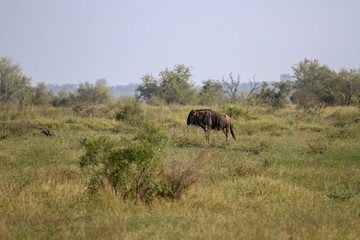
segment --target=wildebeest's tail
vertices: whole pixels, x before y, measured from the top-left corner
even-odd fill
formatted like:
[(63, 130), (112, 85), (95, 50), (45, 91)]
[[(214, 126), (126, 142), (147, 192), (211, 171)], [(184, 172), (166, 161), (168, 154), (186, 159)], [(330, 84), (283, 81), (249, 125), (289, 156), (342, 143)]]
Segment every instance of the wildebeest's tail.
[(235, 134), (232, 128), (231, 123), (230, 125), (230, 129), (232, 137), (236, 140)]

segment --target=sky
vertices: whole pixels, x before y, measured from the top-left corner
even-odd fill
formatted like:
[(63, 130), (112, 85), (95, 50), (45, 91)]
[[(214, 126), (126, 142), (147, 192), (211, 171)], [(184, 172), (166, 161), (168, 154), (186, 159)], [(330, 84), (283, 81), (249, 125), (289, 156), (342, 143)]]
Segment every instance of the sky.
[(0, 0), (0, 57), (9, 57), (21, 65), (24, 73), (32, 79), (32, 83), (44, 82), (48, 84), (77, 84), (87, 82), (93, 83), (98, 79), (106, 79), (109, 85), (126, 85), (130, 83), (141, 83), (141, 78), (148, 73), (158, 77), (159, 72), (181, 64), (193, 68), (191, 81), (198, 86), (207, 79), (227, 80), (230, 72), (235, 76), (241, 75), (241, 82), (247, 82), (255, 77), (256, 81), (279, 81), (281, 74), (293, 74), (292, 67), (305, 59), (315, 59), (337, 71), (342, 68), (360, 69), (360, 1), (356, 0), (266, 0), (262, 1), (224, 0), (103, 0)]

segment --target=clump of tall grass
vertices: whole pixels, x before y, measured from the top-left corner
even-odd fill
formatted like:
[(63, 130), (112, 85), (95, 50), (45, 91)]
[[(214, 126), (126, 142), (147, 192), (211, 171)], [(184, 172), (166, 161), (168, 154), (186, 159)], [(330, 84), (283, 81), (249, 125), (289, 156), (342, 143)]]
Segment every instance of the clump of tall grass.
[(227, 171), (230, 177), (245, 177), (258, 175), (260, 173), (261, 169), (259, 166), (259, 164), (255, 162), (249, 161), (241, 157), (237, 159), (232, 161), (231, 161), (227, 167)]
[(25, 120), (42, 118), (43, 119), (59, 119), (72, 115), (72, 113), (70, 109), (66, 108), (56, 108), (49, 106), (28, 106), (24, 107), (10, 106), (1, 106), (0, 109), (0, 120), (3, 121)]
[(355, 107), (333, 107), (331, 108), (327, 108), (324, 114), (325, 118), (333, 120), (338, 120), (336, 121), (342, 120), (346, 120), (355, 121), (357, 118), (359, 121), (360, 115), (360, 109)]
[(85, 118), (89, 117), (93, 117), (97, 116), (96, 111), (96, 110), (95, 106), (90, 105), (86, 104), (77, 104), (72, 107), (72, 110), (76, 116)]
[(0, 129), (0, 140), (3, 140), (9, 137), (9, 134), (5, 131), (2, 129)]
[(171, 199), (176, 199), (180, 198), (181, 194), (187, 189), (194, 183), (198, 181), (199, 175), (195, 166), (186, 166), (178, 161), (172, 161), (172, 162), (162, 165), (160, 175), (159, 173), (160, 181), (158, 187), (158, 194), (159, 196)]
[(266, 151), (272, 148), (273, 143), (272, 139), (268, 137), (264, 137), (259, 140), (254, 141), (250, 141), (245, 147), (244, 145), (244, 150), (248, 152), (251, 152), (256, 155), (260, 154), (260, 152)]
[(306, 140), (306, 143), (309, 149), (308, 153), (317, 153), (322, 154), (326, 152), (330, 146), (331, 143), (330, 142), (327, 138), (321, 137), (319, 138), (310, 139)]

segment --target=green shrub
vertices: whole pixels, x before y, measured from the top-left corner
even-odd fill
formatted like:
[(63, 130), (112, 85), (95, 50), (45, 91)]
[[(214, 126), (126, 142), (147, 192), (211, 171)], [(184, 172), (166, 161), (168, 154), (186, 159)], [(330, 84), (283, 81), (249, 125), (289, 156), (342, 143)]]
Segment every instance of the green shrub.
[(337, 121), (345, 121), (349, 120), (352, 122), (360, 117), (360, 113), (359, 108), (351, 107), (334, 107), (336, 108), (331, 108), (327, 111), (330, 112), (332, 112), (326, 117), (329, 119)]
[(248, 109), (244, 108), (241, 107), (236, 105), (232, 105), (228, 103), (227, 103), (222, 106), (222, 111), (226, 114), (232, 118), (245, 117), (243, 118), (250, 119), (255, 119), (257, 118), (253, 116)]
[(334, 192), (326, 193), (326, 196), (332, 199), (340, 201), (347, 201), (352, 197), (359, 193), (360, 191), (354, 193), (348, 192), (344, 192), (340, 193)]
[(158, 195), (159, 184), (164, 185), (159, 179), (160, 167), (159, 167), (162, 160), (164, 151), (167, 146), (168, 138), (157, 126), (145, 123), (137, 131), (136, 138), (131, 142), (118, 143), (109, 136), (103, 136), (93, 139), (85, 139), (82, 143), (85, 149), (85, 153), (80, 159), (80, 167), (91, 167), (93, 174), (89, 188), (90, 190), (95, 191), (100, 187), (104, 187), (104, 183), (108, 182), (114, 190), (116, 195), (120, 195), (124, 199), (143, 199), (147, 201), (151, 200), (153, 196)]
[(83, 104), (78, 104), (72, 107), (72, 111), (74, 112), (76, 116), (87, 118), (88, 117), (95, 117), (96, 115), (96, 110), (94, 106)]
[(226, 114), (233, 118), (240, 117), (238, 116), (243, 116), (244, 114), (244, 109), (241, 109), (243, 108), (236, 106), (232, 106), (234, 107), (228, 107), (230, 108), (226, 109)]
[(127, 100), (120, 104), (116, 113), (115, 118), (118, 120), (132, 120), (139, 119), (143, 111), (141, 107), (141, 105), (138, 99), (127, 99)]

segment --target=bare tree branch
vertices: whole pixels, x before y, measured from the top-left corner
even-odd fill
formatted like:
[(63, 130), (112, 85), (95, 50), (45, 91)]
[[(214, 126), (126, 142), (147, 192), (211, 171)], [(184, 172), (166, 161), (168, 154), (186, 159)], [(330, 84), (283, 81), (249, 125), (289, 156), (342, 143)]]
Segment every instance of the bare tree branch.
[(260, 82), (257, 82), (255, 76), (256, 78), (256, 74), (254, 74), (253, 77), (253, 81), (249, 81), (250, 83), (251, 89), (246, 99), (248, 103), (249, 102), (250, 104), (250, 100), (252, 99), (250, 99), (253, 93), (261, 87)]
[(230, 72), (229, 76), (230, 78), (230, 82), (225, 80), (223, 76), (222, 81), (224, 87), (223, 91), (229, 96), (232, 102), (235, 102), (236, 100), (236, 96), (239, 84), (240, 84), (240, 80), (241, 76), (239, 75), (238, 74), (237, 79), (234, 79), (231, 72)]

